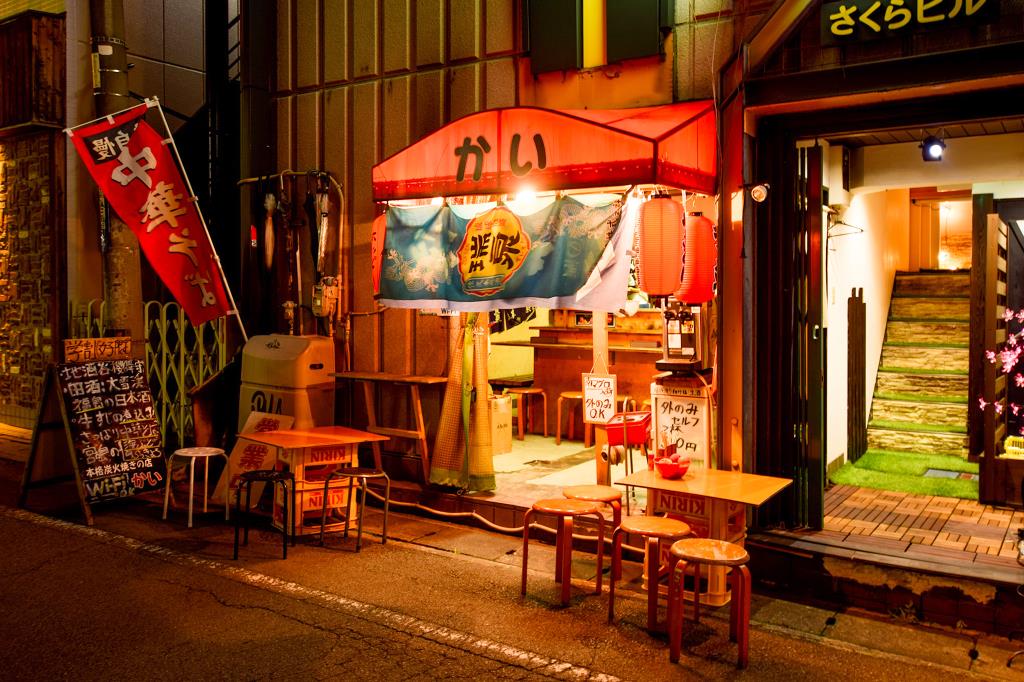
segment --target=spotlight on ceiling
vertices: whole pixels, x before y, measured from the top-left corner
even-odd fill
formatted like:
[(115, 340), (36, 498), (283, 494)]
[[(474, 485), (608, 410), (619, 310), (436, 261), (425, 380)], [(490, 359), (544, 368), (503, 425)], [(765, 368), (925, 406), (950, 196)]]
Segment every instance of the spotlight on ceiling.
[(758, 203), (764, 202), (767, 197), (770, 185), (766, 183), (752, 186), (750, 189), (750, 195), (753, 200)]
[(946, 146), (942, 139), (933, 135), (928, 135), (922, 142), (920, 146), (923, 160), (927, 162), (940, 161), (942, 160)]

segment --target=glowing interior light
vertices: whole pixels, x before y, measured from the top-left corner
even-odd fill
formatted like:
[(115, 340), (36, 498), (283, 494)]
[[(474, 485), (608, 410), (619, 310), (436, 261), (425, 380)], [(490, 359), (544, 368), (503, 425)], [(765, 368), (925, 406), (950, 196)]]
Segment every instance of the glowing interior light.
[(516, 194), (515, 199), (517, 202), (528, 201), (532, 201), (536, 199), (536, 191), (532, 187), (526, 186), (528, 187), (524, 187)]
[(431, 205), (436, 206), (440, 206), (444, 204), (444, 198), (442, 197), (435, 197), (431, 199)]
[(940, 144), (934, 143), (928, 147), (928, 153), (930, 157), (935, 158), (940, 158), (943, 152), (943, 148)]

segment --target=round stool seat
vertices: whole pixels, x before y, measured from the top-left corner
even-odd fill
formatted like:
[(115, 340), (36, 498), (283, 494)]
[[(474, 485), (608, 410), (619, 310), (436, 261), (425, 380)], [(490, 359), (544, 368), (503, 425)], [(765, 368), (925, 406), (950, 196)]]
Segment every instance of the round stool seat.
[[(556, 427), (556, 444), (560, 444), (561, 440), (562, 406), (565, 400), (579, 400), (582, 407), (584, 396), (582, 391), (561, 391), (556, 403), (556, 412), (558, 420)], [(568, 428), (568, 436), (570, 440), (573, 439), (574, 429), (575, 412), (571, 404), (569, 405)], [(584, 446), (588, 449), (591, 445), (591, 436), (593, 429), (593, 425), (588, 423), (584, 420)]]
[(737, 566), (745, 564), (749, 561), (749, 555), (745, 549), (736, 544), (720, 540), (701, 538), (689, 538), (676, 541), (670, 548), (670, 555), (677, 559), (688, 562), (696, 562), (714, 566)]
[(195, 447), (183, 448), (175, 450), (172, 456), (203, 457), (217, 456), (225, 454), (224, 450), (220, 448), (201, 446), (199, 447)]
[[(282, 558), (286, 559), (290, 523), (292, 545), (295, 546), (295, 518), (297, 514), (297, 501), (296, 480), (293, 472), (273, 469), (257, 469), (243, 472), (238, 477), (239, 483), (235, 491), (236, 516), (234, 528), (234, 544), (233, 559), (238, 560), (239, 532), (243, 520), (245, 521), (243, 541), (244, 546), (248, 544), (249, 523), (248, 518), (250, 513), (252, 484), (261, 482), (281, 486), (281, 503)], [(244, 513), (241, 503), (243, 488), (246, 499)], [(291, 514), (288, 505), (289, 489), (291, 500)]]
[(324, 537), (327, 519), (327, 514), (330, 485), (336, 479), (348, 479), (348, 493), (345, 500), (344, 526), (343, 537), (347, 539), (351, 518), (351, 511), (354, 500), (354, 491), (355, 481), (359, 481), (360, 496), (357, 508), (358, 513), (357, 530), (356, 552), (361, 551), (361, 539), (367, 491), (367, 479), (385, 479), (385, 491), (383, 501), (383, 526), (381, 540), (381, 544), (386, 544), (387, 538), (387, 526), (390, 497), (391, 481), (384, 470), (374, 467), (340, 466), (328, 475), (324, 481), (323, 496), (324, 504), (321, 511), (320, 544), (324, 546)]
[(605, 519), (601, 512), (601, 502), (564, 498), (551, 498), (535, 501), (523, 516), (523, 538), (521, 595), (526, 595), (530, 529), (532, 525), (531, 520), (535, 513), (545, 513), (558, 516), (555, 541), (555, 582), (561, 585), (560, 595), (563, 607), (569, 604), (572, 575), (572, 567), (571, 556), (573, 544), (573, 528), (576, 516), (584, 516), (593, 515), (597, 524), (597, 559), (595, 579), (596, 587), (596, 594), (600, 595), (603, 571), (604, 541)]
[(265, 482), (288, 481), (294, 480), (294, 476), (289, 472), (273, 470), (268, 469), (266, 470), (252, 470), (244, 472), (240, 475), (240, 479), (251, 482)]
[(688, 524), (680, 520), (660, 517), (642, 515), (640, 516), (628, 516), (623, 518), (620, 527), (624, 533), (628, 533), (663, 539), (678, 538), (685, 537), (691, 533), (691, 529)]
[(535, 429), (534, 419), (532, 415), (533, 400), (530, 396), (541, 396), (543, 403), (543, 416), (544, 434), (546, 438), (548, 433), (547, 408), (547, 397), (546, 392), (542, 387), (524, 386), (506, 388), (504, 395), (516, 396), (517, 424), (517, 438), (522, 441), (527, 430), (527, 421), (530, 429)]
[[(171, 489), (172, 479), (170, 471), (176, 457), (189, 458), (189, 487), (188, 510), (188, 527), (193, 528), (194, 479), (195, 475), (195, 464), (197, 460), (204, 460), (204, 485), (203, 512), (207, 512), (207, 503), (209, 496), (209, 460), (213, 457), (224, 457), (225, 471), (229, 468), (229, 462), (225, 452), (222, 448), (203, 446), (176, 449), (167, 459), (167, 472), (163, 515), (163, 519), (167, 520)], [(228, 520), (230, 506), (229, 491), (226, 487), (224, 492), (225, 520)]]
[(659, 589), (657, 588), (658, 577), (661, 573), (661, 541), (666, 540), (676, 541), (690, 534), (691, 530), (688, 524), (680, 520), (653, 516), (639, 515), (623, 517), (620, 523), (613, 533), (612, 546), (612, 574), (609, 591), (608, 623), (614, 622), (615, 582), (621, 577), (622, 551), (623, 536), (627, 534), (639, 535), (645, 538), (645, 574), (650, 582), (648, 586), (647, 623), (648, 630), (655, 631), (663, 629), (657, 619)]
[(385, 477), (385, 473), (381, 469), (377, 469), (372, 467), (355, 467), (343, 466), (336, 469), (331, 475), (341, 477), (356, 477), (379, 478)]
[(533, 503), (532, 508), (534, 511), (564, 516), (569, 516), (581, 514), (598, 513), (600, 509), (599, 505), (594, 502), (585, 500), (561, 498), (552, 498), (537, 501)]
[(669, 550), (669, 657), (671, 662), (678, 663), (681, 649), (684, 588), (684, 575), (678, 575), (681, 566), (685, 575), (687, 563), (692, 563), (694, 574), (693, 589), (694, 621), (700, 621), (700, 604), (701, 566), (729, 568), (731, 591), (729, 625), (730, 640), (738, 643), (738, 667), (747, 668), (749, 649), (749, 636), (751, 577), (747, 564), (749, 556), (744, 548), (736, 544), (721, 540), (702, 538), (690, 538), (674, 541)]
[(622, 492), (618, 489), (611, 486), (599, 485), (579, 485), (564, 488), (562, 493), (566, 498), (606, 503), (621, 500)]

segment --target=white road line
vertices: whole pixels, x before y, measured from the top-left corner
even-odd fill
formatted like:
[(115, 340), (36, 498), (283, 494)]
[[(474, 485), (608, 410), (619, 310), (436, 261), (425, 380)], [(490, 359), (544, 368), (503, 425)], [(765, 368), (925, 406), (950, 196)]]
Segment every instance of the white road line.
[(512, 646), (439, 625), (381, 607), (361, 602), (240, 567), (184, 553), (99, 529), (48, 517), (24, 510), (0, 506), (0, 515), (39, 526), (80, 534), (107, 544), (150, 555), (178, 565), (203, 568), (222, 577), (282, 595), (314, 602), (324, 607), (388, 626), (451, 647), (524, 668), (538, 674), (554, 676), (565, 679), (592, 680), (599, 682), (617, 682), (620, 678), (592, 671), (585, 667), (547, 657)]

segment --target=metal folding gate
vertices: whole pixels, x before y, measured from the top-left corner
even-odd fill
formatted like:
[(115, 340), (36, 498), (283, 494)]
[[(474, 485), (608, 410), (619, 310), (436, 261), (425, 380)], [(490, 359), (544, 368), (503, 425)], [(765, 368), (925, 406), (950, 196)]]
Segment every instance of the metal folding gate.
[[(145, 304), (146, 354), (146, 368), (165, 447), (182, 447), (193, 434), (191, 402), (188, 392), (222, 369), (227, 362), (226, 333), (225, 317), (193, 327), (178, 304), (152, 301)], [(94, 299), (87, 303), (69, 303), (69, 336), (76, 338), (100, 337), (104, 335), (105, 301)]]

